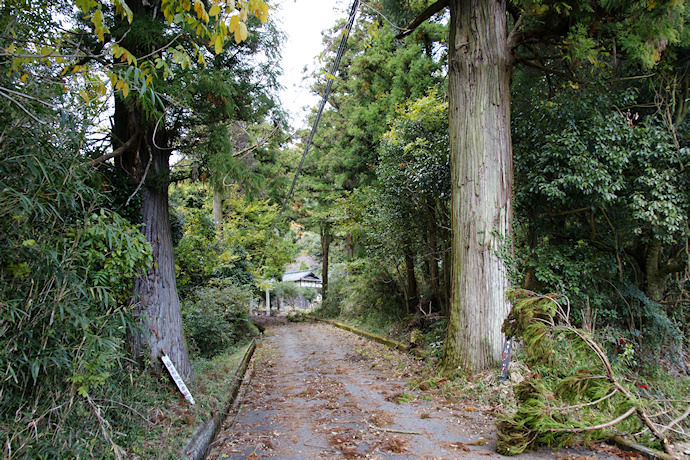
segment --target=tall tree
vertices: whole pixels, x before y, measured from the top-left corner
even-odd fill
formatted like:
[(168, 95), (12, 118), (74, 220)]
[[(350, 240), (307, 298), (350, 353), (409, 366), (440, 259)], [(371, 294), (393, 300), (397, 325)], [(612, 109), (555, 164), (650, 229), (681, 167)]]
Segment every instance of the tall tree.
[[(363, 11), (351, 34), (341, 65), (342, 70), (334, 83), (328, 106), (323, 115), (321, 125), (314, 140), (312, 152), (304, 170), (306, 189), (312, 196), (302, 201), (309, 203), (317, 216), (315, 220), (323, 237), (322, 248), (327, 251), (334, 236), (331, 205), (357, 188), (371, 183), (374, 179), (378, 145), (387, 128), (387, 122), (395, 117), (395, 108), (410, 98), (423, 97), (431, 87), (441, 86), (443, 81), (444, 57), (442, 38), (445, 34), (445, 27), (439, 24), (425, 24), (418, 34), (402, 40), (395, 39), (395, 29), (374, 9), (367, 7)], [(340, 40), (342, 24), (336, 24), (324, 37), (326, 65), (330, 65)], [(321, 70), (315, 77), (314, 92), (320, 92), (330, 77)], [(412, 265), (415, 255), (410, 251), (408, 259), (408, 273)]]
[(630, 58), (651, 66), (658, 60), (668, 43), (679, 39), (685, 15), (685, 5), (675, 1), (649, 2), (603, 2), (584, 0), (563, 1), (548, 5), (530, 1), (456, 0), (440, 0), (428, 7), (409, 26), (410, 31), (435, 14), (450, 7), (449, 74), (452, 189), (452, 270), (451, 317), (444, 349), (443, 364), (448, 373), (458, 368), (475, 371), (487, 368), (500, 359), (503, 341), (501, 325), (510, 308), (505, 293), (508, 283), (505, 263), (498, 255), (500, 246), (511, 239), (510, 220), (512, 216), (512, 155), (510, 131), (510, 78), (514, 62), (541, 68), (548, 57), (540, 54), (537, 43), (548, 45), (570, 64), (580, 65), (582, 58), (596, 60), (601, 49), (623, 49)]
[[(124, 87), (115, 94), (112, 141), (114, 151), (121, 150), (115, 161), (118, 167), (128, 175), (137, 187), (141, 187), (143, 199), (140, 211), (142, 230), (153, 249), (154, 264), (144, 276), (138, 278), (135, 283), (135, 298), (138, 314), (142, 322), (142, 332), (135, 332), (131, 339), (132, 354), (139, 361), (146, 349), (156, 364), (162, 355), (168, 355), (184, 379), (192, 378), (192, 370), (182, 329), (179, 299), (175, 281), (175, 273), (168, 204), (169, 158), (172, 148), (173, 133), (164, 113), (147, 110), (145, 99), (130, 97)], [(170, 46), (184, 32), (167, 26), (166, 19), (171, 22), (176, 14), (184, 14), (191, 9), (191, 4), (182, 4), (175, 10), (164, 4), (142, 0), (131, 0), (128, 4), (132, 14), (131, 25), (117, 20), (113, 26), (113, 34), (118, 43), (131, 56), (144, 58), (157, 55), (160, 50)], [(202, 2), (194, 2), (194, 15), (188, 15), (198, 34), (210, 37), (216, 53), (222, 52), (229, 32), (234, 32), (236, 43), (246, 39), (248, 14), (253, 13), (265, 22), (268, 9), (266, 2), (240, 2), (236, 14), (224, 17), (225, 10), (231, 13), (236, 9), (213, 3), (207, 12)], [(205, 60), (209, 54), (202, 43), (193, 45), (199, 61)], [(181, 44), (176, 50), (180, 64), (190, 65), (183, 48)], [(151, 80), (153, 84), (161, 84), (167, 76), (163, 75)], [(214, 24), (218, 32), (213, 34), (207, 29)], [(165, 14), (160, 16), (157, 11), (162, 7)], [(193, 32), (186, 35), (192, 40)]]

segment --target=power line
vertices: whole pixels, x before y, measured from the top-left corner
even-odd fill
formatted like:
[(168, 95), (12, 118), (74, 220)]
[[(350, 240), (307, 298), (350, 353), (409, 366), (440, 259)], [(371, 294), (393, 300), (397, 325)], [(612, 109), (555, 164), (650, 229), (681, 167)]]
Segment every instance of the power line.
[(347, 41), (354, 23), (355, 18), (359, 2), (359, 0), (354, 0), (351, 9), (349, 17), (330, 73), (327, 77), (328, 81), (320, 103), (316, 118), (314, 122), (297, 170), (288, 193), (280, 210), (275, 220), (278, 221), (288, 204), (295, 187), (298, 178), (318, 127), (319, 122), (326, 103), (328, 99), (335, 76), (338, 70), (339, 64), (346, 47)]

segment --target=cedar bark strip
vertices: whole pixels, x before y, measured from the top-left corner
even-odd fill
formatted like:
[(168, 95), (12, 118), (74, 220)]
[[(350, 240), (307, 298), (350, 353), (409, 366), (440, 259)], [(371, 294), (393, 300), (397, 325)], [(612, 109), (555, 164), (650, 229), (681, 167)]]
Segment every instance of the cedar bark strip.
[[(193, 375), (183, 331), (180, 303), (176, 287), (173, 246), (171, 237), (168, 198), (168, 183), (166, 179), (163, 184), (145, 185), (144, 190), (144, 200), (142, 206), (142, 230), (147, 240), (152, 245), (154, 264), (145, 275), (135, 280), (135, 291), (142, 307), (141, 318), (148, 333), (146, 337), (139, 337), (137, 347), (140, 351), (145, 342), (156, 365), (162, 354), (168, 355), (184, 380), (189, 381)], [(154, 174), (167, 177), (168, 169), (168, 154), (152, 147), (153, 159), (151, 168)]]
[(451, 18), (449, 48), (450, 67), (449, 74), (451, 168), (452, 174), (452, 218), (451, 313), (443, 358), (445, 370), (449, 373), (458, 368), (474, 372), (491, 367), (500, 360), (504, 338), (500, 327), (510, 308), (505, 293), (509, 286), (505, 265), (497, 253), (503, 238), (509, 239), (512, 214), (512, 150), (510, 132), (510, 83), (511, 53), (508, 44), (506, 1), (482, 0), (450, 0)]

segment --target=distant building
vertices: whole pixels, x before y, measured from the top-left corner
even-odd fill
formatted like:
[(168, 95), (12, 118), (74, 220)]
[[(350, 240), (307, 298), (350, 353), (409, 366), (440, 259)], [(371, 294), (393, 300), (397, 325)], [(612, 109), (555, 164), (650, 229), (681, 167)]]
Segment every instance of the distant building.
[(300, 270), (302, 271), (287, 272), (283, 275), (282, 280), (284, 282), (292, 282), (296, 283), (300, 287), (310, 287), (318, 289), (322, 289), (322, 280), (317, 276), (310, 270)]

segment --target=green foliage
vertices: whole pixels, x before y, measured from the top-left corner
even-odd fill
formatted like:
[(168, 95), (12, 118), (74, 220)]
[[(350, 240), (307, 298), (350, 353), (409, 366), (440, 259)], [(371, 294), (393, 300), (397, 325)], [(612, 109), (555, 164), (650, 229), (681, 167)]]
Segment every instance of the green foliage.
[[(17, 123), (7, 125), (0, 143), (0, 302), (0, 364), (3, 370), (0, 432), (13, 456), (43, 458), (88, 456), (106, 456), (118, 450), (107, 422), (111, 414), (94, 401), (110, 397), (121, 383), (117, 375), (125, 365), (125, 335), (135, 326), (129, 312), (129, 291), (132, 277), (146, 270), (151, 262), (151, 250), (140, 231), (115, 213), (95, 210), (103, 198), (95, 188), (81, 157), (68, 152), (77, 152), (79, 143), (78, 128), (68, 116), (47, 118), (51, 123), (32, 126), (10, 107), (0, 105), (0, 116), (17, 119)], [(83, 439), (75, 444), (71, 439)]]
[(185, 293), (203, 285), (212, 279), (225, 279), (239, 286), (246, 286), (250, 289), (257, 287), (257, 280), (263, 276), (276, 277), (281, 273), (286, 263), (292, 260), (293, 248), (291, 241), (272, 229), (276, 208), (265, 201), (258, 201), (250, 199), (236, 189), (224, 200), (225, 217), (219, 235), (211, 216), (209, 191), (197, 185), (186, 185), (180, 184), (173, 189), (171, 201), (184, 223), (183, 236), (175, 248), (176, 264), (178, 272), (178, 284)]
[(404, 298), (398, 280), (387, 271), (386, 267), (371, 260), (359, 259), (349, 263), (336, 267), (331, 275), (328, 294), (317, 314), (327, 317), (340, 317), (344, 319), (367, 325), (375, 332), (390, 333), (395, 324), (404, 318)]
[[(373, 228), (377, 231), (369, 233), (370, 248), (374, 249), (375, 245), (383, 246), (388, 254), (411, 248), (428, 248), (428, 225), (440, 226), (443, 221), (443, 211), (448, 207), (450, 192), (449, 136), (447, 124), (448, 104), (433, 90), (428, 96), (412, 101), (398, 111), (398, 116), (384, 137), (380, 149), (380, 162), (376, 169), (377, 185), (371, 205), (375, 218)], [(440, 227), (437, 233), (444, 233)]]
[(215, 228), (207, 209), (188, 209), (184, 217), (184, 235), (175, 248), (176, 265), (179, 269), (178, 282), (182, 285), (188, 284), (197, 285), (208, 279), (216, 270), (218, 266), (218, 257), (222, 249), (216, 239)]
[(296, 283), (292, 282), (279, 282), (274, 284), (273, 293), (276, 296), (286, 298), (294, 298), (299, 296), (300, 292), (300, 287)]
[(204, 358), (211, 358), (227, 350), (234, 345), (243, 341), (257, 334), (256, 328), (249, 319), (248, 315), (251, 292), (245, 287), (240, 287), (226, 281), (213, 281), (207, 286), (195, 290), (192, 297), (184, 303), (182, 310), (185, 332), (191, 351)]
[(315, 300), (318, 296), (318, 292), (315, 288), (304, 286), (299, 286), (293, 282), (279, 282), (274, 284), (272, 295), (286, 299), (294, 299), (302, 297), (309, 302)]
[(229, 193), (226, 202), (227, 216), (223, 226), (223, 234), (225, 239), (242, 248), (246, 253), (247, 260), (252, 264), (255, 275), (262, 276), (266, 279), (279, 278), (283, 271), (286, 264), (293, 260), (294, 248), (292, 241), (284, 237), (279, 230), (273, 227), (278, 210), (277, 206), (270, 204), (268, 200), (250, 200), (241, 193)]
[[(649, 343), (658, 343), (660, 338), (680, 340), (679, 334), (660, 335), (651, 331), (663, 324), (657, 302), (663, 300), (669, 275), (687, 266), (684, 256), (690, 206), (687, 181), (683, 173), (690, 151), (672, 133), (657, 113), (621, 111), (616, 107), (642, 104), (647, 94), (644, 89), (591, 82), (588, 87), (563, 87), (541, 102), (523, 106), (521, 98), (517, 98), (513, 122), (516, 184), (515, 188), (517, 255), (523, 275), (517, 282), (535, 290), (567, 293), (573, 304), (573, 319), (578, 321), (597, 318), (601, 325), (624, 327), (642, 334)], [(515, 90), (528, 99), (546, 95), (545, 81), (528, 72), (518, 74)]]
[(384, 135), (378, 150), (380, 161), (376, 168), (376, 186), (351, 193), (340, 202), (335, 214), (337, 225), (356, 236), (368, 255), (388, 265), (390, 271), (400, 271), (399, 265), (404, 258), (422, 254), (418, 259), (418, 267), (426, 282), (421, 291), (436, 310), (444, 310), (441, 306), (446, 296), (444, 292), (448, 287), (439, 271), (448, 262), (447, 251), (450, 236), (449, 227), (450, 179), (448, 118), (448, 104), (441, 95), (432, 90), (427, 96), (411, 101), (400, 107), (389, 131)]

